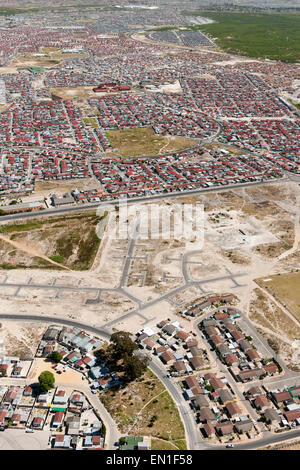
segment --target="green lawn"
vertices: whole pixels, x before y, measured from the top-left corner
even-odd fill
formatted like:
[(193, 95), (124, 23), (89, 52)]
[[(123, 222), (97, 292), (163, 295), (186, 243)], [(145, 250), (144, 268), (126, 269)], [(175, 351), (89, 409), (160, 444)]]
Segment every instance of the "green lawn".
[(194, 13), (213, 19), (216, 23), (205, 25), (189, 27), (192, 29), (199, 29), (217, 39), (217, 44), (222, 48), (228, 52), (236, 53), (255, 58), (265, 58), (275, 60), (279, 60), (289, 63), (294, 63), (300, 60), (300, 13), (232, 13), (222, 13), (199, 11)]

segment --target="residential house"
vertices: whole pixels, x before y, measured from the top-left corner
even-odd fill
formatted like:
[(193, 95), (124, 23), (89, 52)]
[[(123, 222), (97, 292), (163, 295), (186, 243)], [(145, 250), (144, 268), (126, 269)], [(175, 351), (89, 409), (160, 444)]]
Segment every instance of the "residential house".
[(252, 430), (253, 426), (253, 422), (249, 419), (245, 420), (235, 421), (234, 427), (235, 431), (239, 433), (240, 434), (244, 433), (249, 432)]
[(219, 434), (217, 435), (223, 436), (227, 435), (232, 434), (234, 430), (233, 428), (233, 424), (229, 421), (226, 421), (222, 422), (218, 422), (216, 426), (215, 425), (216, 432)]
[(230, 418), (232, 418), (240, 415), (242, 411), (236, 402), (230, 402), (226, 404), (226, 407), (225, 407)]

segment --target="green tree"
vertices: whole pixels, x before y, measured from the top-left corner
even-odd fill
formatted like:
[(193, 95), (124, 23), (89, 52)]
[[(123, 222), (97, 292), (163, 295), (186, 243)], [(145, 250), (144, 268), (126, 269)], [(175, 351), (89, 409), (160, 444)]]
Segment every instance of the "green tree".
[(49, 390), (52, 388), (54, 388), (55, 381), (54, 376), (50, 371), (43, 371), (38, 378), (39, 383), (39, 387), (42, 392), (44, 392)]
[(50, 358), (49, 359), (56, 363), (59, 363), (62, 359), (63, 356), (57, 351), (54, 351), (46, 357)]
[(123, 364), (123, 370), (125, 374), (125, 379), (126, 381), (130, 381), (134, 380), (138, 378), (144, 374), (147, 368), (148, 363), (148, 359), (146, 358), (140, 358), (134, 355), (129, 357), (125, 356)]
[(116, 362), (121, 359), (124, 359), (125, 356), (131, 357), (134, 351), (138, 349), (137, 344), (133, 341), (132, 341), (130, 333), (124, 331), (120, 331), (112, 334), (110, 340), (112, 344), (107, 348), (112, 355), (114, 362)]
[(148, 358), (141, 358), (133, 353), (139, 349), (137, 345), (131, 338), (131, 333), (123, 331), (119, 331), (112, 334), (110, 340), (110, 345), (106, 348), (102, 348), (95, 352), (95, 356), (101, 361), (106, 361), (111, 369), (125, 373), (123, 378), (126, 382), (140, 378), (146, 370), (148, 363)]

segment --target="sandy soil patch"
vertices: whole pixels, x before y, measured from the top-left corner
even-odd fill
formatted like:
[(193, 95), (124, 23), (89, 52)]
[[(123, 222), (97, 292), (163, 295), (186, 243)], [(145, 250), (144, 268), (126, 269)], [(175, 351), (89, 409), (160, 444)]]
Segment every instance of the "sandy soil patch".
[(77, 87), (54, 87), (50, 88), (50, 92), (54, 95), (62, 99), (67, 100), (78, 98), (82, 99), (85, 98), (90, 98), (95, 96), (95, 93), (93, 91), (93, 87), (85, 86), (79, 87), (81, 86)]
[(25, 358), (32, 358), (35, 354), (42, 335), (46, 331), (46, 326), (42, 324), (23, 322), (17, 322), (1, 321), (0, 336), (2, 343), (2, 347), (3, 353), (7, 355), (18, 356), (22, 359)]
[(53, 373), (55, 380), (55, 385), (66, 384), (74, 385), (74, 386), (78, 385), (82, 385), (82, 374), (70, 368), (66, 371), (59, 374), (53, 369), (53, 363), (47, 359), (39, 358), (35, 358), (35, 359), (27, 379), (33, 383), (38, 382), (38, 378), (42, 371), (49, 371)]

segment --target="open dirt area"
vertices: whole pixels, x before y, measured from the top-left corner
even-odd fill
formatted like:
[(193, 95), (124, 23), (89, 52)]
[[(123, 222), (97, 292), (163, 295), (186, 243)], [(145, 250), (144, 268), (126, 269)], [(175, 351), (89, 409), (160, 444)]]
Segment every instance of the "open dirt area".
[(1, 348), (0, 352), (6, 355), (20, 357), (20, 359), (31, 358), (34, 356), (42, 335), (46, 331), (46, 326), (41, 323), (15, 322), (1, 321), (0, 334), (0, 342)]
[(249, 308), (249, 317), (257, 329), (276, 353), (280, 355), (285, 361), (289, 368), (296, 371), (300, 371), (300, 357), (299, 353), (300, 333), (300, 323), (284, 308), (278, 303), (263, 289), (257, 288), (253, 290)]
[(33, 194), (29, 196), (22, 197), (22, 202), (28, 202), (31, 200), (37, 200), (38, 197), (41, 200), (48, 198), (52, 194), (56, 194), (57, 196), (61, 196), (67, 192), (69, 192), (74, 189), (81, 191), (86, 191), (84, 190), (99, 188), (99, 182), (93, 177), (88, 178), (75, 178), (71, 180), (40, 181), (35, 182), (35, 189)]
[(51, 94), (64, 100), (67, 100), (77, 98), (83, 99), (88, 98), (94, 97), (96, 95), (93, 91), (93, 87), (84, 86), (80, 86), (78, 87), (54, 87), (50, 88), (50, 90)]
[(15, 67), (43, 67), (50, 68), (59, 65), (61, 61), (50, 57), (49, 55), (40, 53), (24, 53), (18, 54), (14, 58), (9, 65)]
[(70, 368), (60, 374), (57, 373), (53, 368), (53, 363), (49, 360), (42, 358), (35, 358), (34, 362), (27, 378), (32, 384), (38, 382), (38, 378), (42, 371), (50, 371), (53, 375), (55, 379), (55, 385), (65, 384), (64, 385), (70, 384), (76, 386), (75, 384), (82, 385), (82, 374)]
[(148, 156), (166, 153), (191, 147), (198, 142), (195, 140), (181, 137), (161, 136), (155, 133), (153, 129), (147, 128), (135, 128), (131, 129), (107, 131), (106, 134), (113, 148), (118, 150), (122, 156), (135, 156), (148, 155)]
[(96, 230), (97, 225), (101, 219), (94, 213), (89, 214), (44, 218), (38, 218), (28, 223), (20, 224), (0, 225), (0, 266), (4, 269), (11, 269), (19, 267), (46, 268), (74, 269), (84, 270), (89, 269), (92, 264), (98, 250), (100, 244), (100, 240), (97, 235)]

